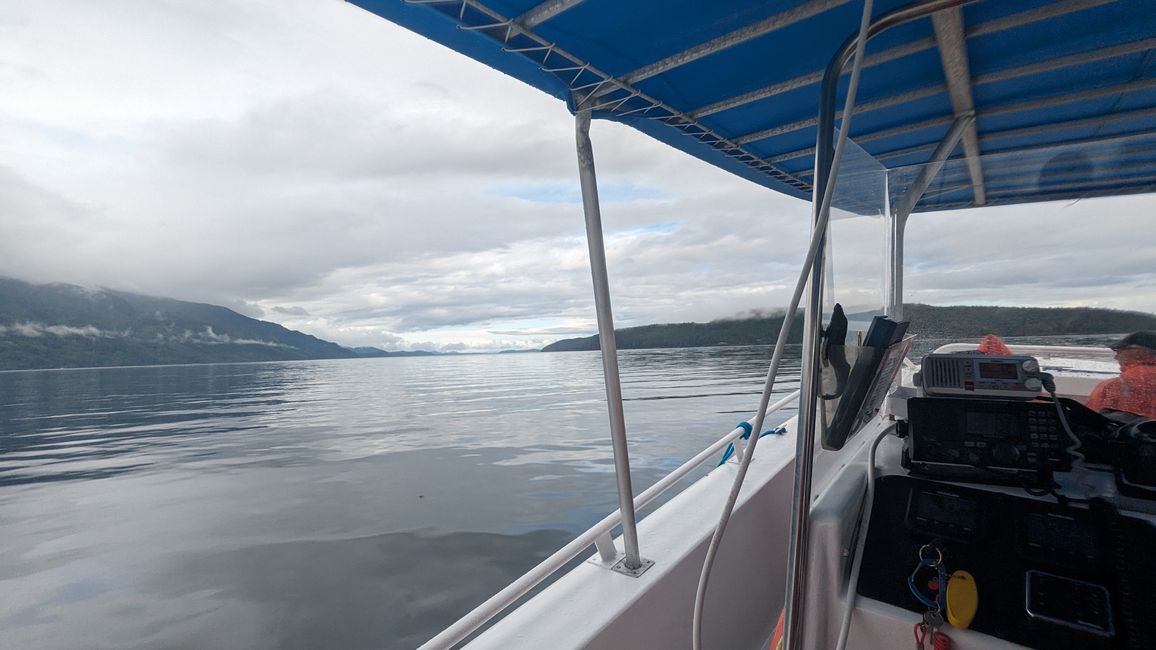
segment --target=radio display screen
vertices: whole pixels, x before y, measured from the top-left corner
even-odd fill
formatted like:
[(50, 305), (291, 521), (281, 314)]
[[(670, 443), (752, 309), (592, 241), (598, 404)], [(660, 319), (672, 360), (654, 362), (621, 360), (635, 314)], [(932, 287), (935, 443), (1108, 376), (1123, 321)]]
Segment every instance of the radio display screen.
[(977, 529), (979, 522), (978, 504), (966, 498), (948, 493), (924, 491), (916, 491), (909, 514), (910, 520), (922, 527), (930, 526), (937, 529), (944, 529), (961, 533), (972, 533)]
[(1017, 365), (1013, 363), (991, 362), (981, 362), (977, 364), (980, 378), (987, 379), (1007, 379), (1014, 380), (1018, 378), (1018, 372)]
[(1026, 520), (1026, 540), (1030, 548), (1040, 548), (1059, 552), (1063, 554), (1093, 559), (1097, 556), (1097, 539), (1095, 530), (1088, 525), (1066, 516), (1041, 513), (1028, 513)]
[(976, 411), (966, 411), (965, 416), (965, 430), (968, 435), (988, 437), (998, 437), (1003, 438), (1017, 435), (1019, 430), (1017, 415), (1009, 413)]

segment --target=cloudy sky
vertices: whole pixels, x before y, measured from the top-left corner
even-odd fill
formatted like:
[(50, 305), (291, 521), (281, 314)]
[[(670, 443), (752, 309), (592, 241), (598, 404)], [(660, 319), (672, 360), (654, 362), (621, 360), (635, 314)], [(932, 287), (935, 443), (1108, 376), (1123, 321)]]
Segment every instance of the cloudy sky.
[[(38, 282), (62, 281), (220, 304), (346, 345), (481, 350), (534, 346), (595, 330), (570, 115), (562, 103), (339, 0), (37, 0), (0, 0), (0, 274)], [(731, 177), (620, 125), (596, 122), (593, 130), (617, 322), (621, 326), (725, 317), (784, 307), (805, 247), (808, 205)], [(1156, 311), (1156, 233), (1151, 226), (1156, 199), (1132, 197), (916, 216), (908, 229), (907, 299), (936, 304), (1093, 305)], [(883, 234), (878, 220), (841, 221), (833, 234), (840, 296), (848, 304), (878, 301)]]

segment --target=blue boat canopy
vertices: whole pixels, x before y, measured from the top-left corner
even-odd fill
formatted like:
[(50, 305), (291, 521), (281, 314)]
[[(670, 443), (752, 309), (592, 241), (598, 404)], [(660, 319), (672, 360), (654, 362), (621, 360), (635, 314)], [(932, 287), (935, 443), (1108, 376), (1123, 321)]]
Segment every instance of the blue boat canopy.
[[(850, 138), (890, 170), (924, 165), (957, 117), (975, 115), (943, 169), (913, 209), (923, 211), (1156, 191), (1156, 8), (1151, 0), (979, 0), (886, 30), (869, 42)], [(619, 121), (721, 168), (791, 196), (810, 199), (820, 81), (831, 57), (858, 29), (863, 0), (351, 0), (355, 4), (566, 101), (572, 111), (591, 108), (594, 117)], [(913, 3), (909, 0), (875, 0), (875, 17)]]

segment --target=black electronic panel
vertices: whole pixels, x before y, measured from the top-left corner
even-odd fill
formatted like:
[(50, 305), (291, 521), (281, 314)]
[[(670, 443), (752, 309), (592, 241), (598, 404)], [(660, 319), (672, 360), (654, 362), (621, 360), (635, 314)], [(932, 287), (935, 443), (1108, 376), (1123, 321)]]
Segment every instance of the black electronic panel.
[(910, 591), (906, 580), (917, 564), (921, 547), (931, 543), (942, 555), (947, 572), (964, 569), (974, 577), (980, 603), (970, 629), (1032, 648), (1047, 649), (1058, 648), (1152, 650), (1156, 644), (1156, 592), (1150, 587), (1156, 570), (1156, 527), (1146, 521), (1123, 515), (1102, 501), (1080, 506), (903, 476), (886, 476), (878, 479), (858, 583), (858, 594), (911, 611), (914, 618), (927, 609)]
[(1115, 631), (1111, 608), (1109, 591), (1104, 586), (1037, 571), (1028, 571), (1026, 575), (1026, 596), (1025, 609), (1034, 622), (1041, 622), (1057, 625), (1103, 637), (1111, 637)]
[(1022, 557), (1036, 559), (1051, 563), (1057, 566), (1068, 566), (1074, 563), (1094, 563), (1098, 558), (1099, 551), (1098, 536), (1094, 522), (1080, 513), (1040, 512), (1028, 512), (1018, 519), (1018, 546)]
[(911, 398), (907, 403), (910, 434), (905, 444), (905, 463), (913, 472), (940, 477), (959, 476), (959, 469), (972, 468), (989, 472), (976, 472), (975, 479), (1070, 470), (1070, 459), (1066, 451), (1069, 442), (1052, 403), (954, 398), (924, 398)]
[(958, 540), (969, 540), (978, 532), (980, 520), (978, 504), (973, 500), (948, 489), (916, 489), (911, 491), (908, 507), (906, 523), (913, 530), (937, 536)]

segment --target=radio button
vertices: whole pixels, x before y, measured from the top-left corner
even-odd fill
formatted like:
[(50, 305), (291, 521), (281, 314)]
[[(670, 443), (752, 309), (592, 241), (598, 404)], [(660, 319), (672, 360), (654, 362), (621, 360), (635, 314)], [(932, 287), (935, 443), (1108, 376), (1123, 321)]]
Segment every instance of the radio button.
[(993, 456), (998, 462), (1009, 464), (1014, 464), (1020, 459), (1020, 451), (1013, 446), (1006, 444), (999, 444), (994, 447), (993, 452)]

